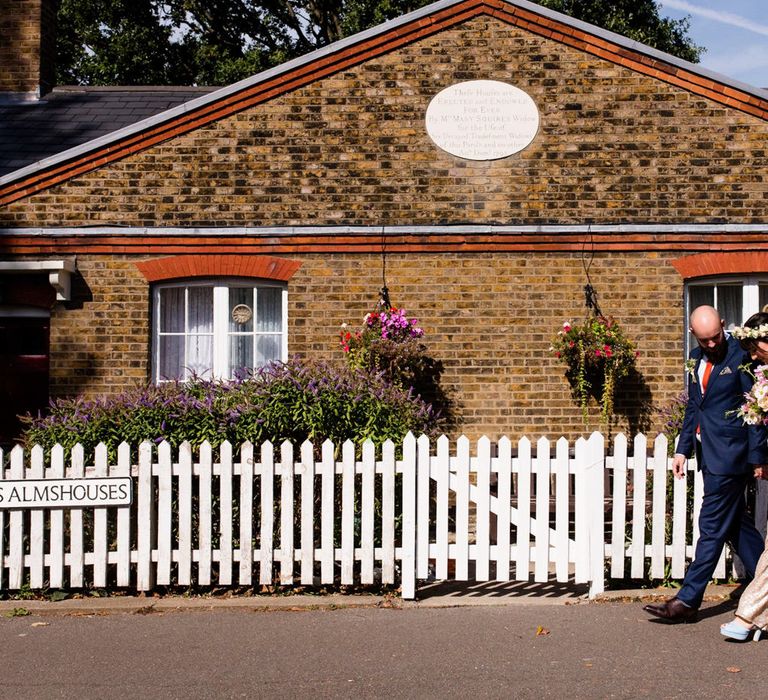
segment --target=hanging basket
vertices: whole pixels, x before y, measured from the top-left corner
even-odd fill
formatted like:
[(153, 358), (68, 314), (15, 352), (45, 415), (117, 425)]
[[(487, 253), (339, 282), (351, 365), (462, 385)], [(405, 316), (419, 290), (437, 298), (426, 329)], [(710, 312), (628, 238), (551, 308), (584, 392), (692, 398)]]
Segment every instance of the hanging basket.
[(597, 315), (588, 317), (581, 325), (566, 321), (553, 340), (551, 349), (555, 356), (566, 364), (565, 376), (582, 411), (584, 423), (588, 424), (589, 415), (588, 408), (590, 399), (594, 399), (600, 406), (600, 422), (608, 426), (613, 415), (614, 399), (617, 386), (634, 368), (638, 352), (624, 334), (618, 323), (613, 318)]

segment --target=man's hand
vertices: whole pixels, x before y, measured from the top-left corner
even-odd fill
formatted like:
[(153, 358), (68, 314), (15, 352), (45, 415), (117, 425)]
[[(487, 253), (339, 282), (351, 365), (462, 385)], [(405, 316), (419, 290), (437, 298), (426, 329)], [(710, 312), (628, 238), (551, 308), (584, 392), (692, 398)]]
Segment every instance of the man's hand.
[(685, 478), (687, 458), (681, 454), (675, 454), (673, 458), (672, 467), (673, 473), (676, 479), (680, 479)]

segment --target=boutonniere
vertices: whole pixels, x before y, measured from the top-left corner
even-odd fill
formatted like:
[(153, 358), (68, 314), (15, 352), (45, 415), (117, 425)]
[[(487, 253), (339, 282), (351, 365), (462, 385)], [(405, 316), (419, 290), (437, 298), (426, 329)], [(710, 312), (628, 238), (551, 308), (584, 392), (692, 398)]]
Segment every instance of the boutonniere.
[(690, 378), (691, 383), (697, 383), (697, 378), (695, 368), (696, 370), (697, 360), (693, 359), (688, 359), (685, 364), (685, 369)]

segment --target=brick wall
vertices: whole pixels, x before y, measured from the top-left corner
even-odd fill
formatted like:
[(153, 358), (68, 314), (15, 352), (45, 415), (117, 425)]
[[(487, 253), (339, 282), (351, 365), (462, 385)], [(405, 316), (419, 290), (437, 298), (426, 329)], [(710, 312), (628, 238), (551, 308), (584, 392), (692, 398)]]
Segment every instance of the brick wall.
[[(564, 320), (584, 317), (582, 259), (577, 255), (451, 254), (439, 255), (389, 255), (387, 280), (393, 301), (421, 320), (431, 354), (445, 364), (444, 384), (455, 401), (462, 422), (459, 430), (474, 438), (480, 435), (577, 435), (599, 427), (595, 408), (590, 426), (585, 427), (563, 375), (563, 367), (548, 352), (550, 341)], [(81, 256), (77, 262), (84, 281), (74, 286), (75, 308), (56, 308), (51, 322), (51, 374), (53, 395), (82, 394), (89, 397), (117, 393), (149, 379), (149, 286), (132, 261), (126, 256)], [(643, 423), (639, 400), (663, 403), (680, 391), (682, 380), (682, 280), (666, 258), (641, 255), (602, 255), (595, 258), (591, 271), (605, 311), (620, 321), (641, 352), (638, 364), (644, 385), (632, 385), (619, 401), (620, 430), (658, 429), (658, 419)], [(289, 354), (342, 361), (337, 336), (341, 323), (358, 324), (375, 303), (382, 276), (379, 255), (301, 255), (302, 265), (289, 283)]]
[[(765, 223), (768, 192), (763, 176), (768, 162), (768, 125), (759, 119), (484, 16), (203, 128), (18, 201), (0, 212), (0, 226), (76, 226), (90, 224), (149, 226), (425, 225), (432, 224), (746, 223)], [(581, 246), (572, 242), (570, 252), (460, 252), (389, 254), (387, 269), (392, 299), (422, 320), (432, 353), (445, 364), (445, 384), (453, 391), (467, 435), (574, 435), (586, 432), (559, 365), (548, 353), (549, 341), (565, 319), (584, 316)], [(57, 309), (52, 320), (52, 380), (55, 394), (114, 392), (149, 377), (149, 287), (123, 249), (104, 244), (102, 256), (84, 248), (77, 257), (83, 280), (80, 308)], [(632, 431), (645, 426), (637, 413), (640, 397), (664, 404), (682, 386), (683, 282), (665, 248), (632, 252), (632, 238), (627, 236), (628, 252), (598, 253), (591, 269), (603, 310), (618, 319), (639, 347), (642, 382), (617, 404), (630, 415), (618, 427)], [(464, 162), (436, 148), (423, 130), (428, 99), (447, 84), (477, 78), (503, 79), (528, 91), (541, 110), (541, 131), (532, 145), (521, 153), (498, 161)], [(371, 308), (381, 283), (381, 256), (346, 252), (326, 237), (323, 254), (299, 253), (278, 243), (270, 254), (299, 259), (303, 265), (289, 283), (289, 352), (315, 357), (339, 357), (335, 337), (341, 322), (356, 322)], [(744, 239), (723, 234), (704, 243), (713, 251), (730, 244), (749, 248)], [(680, 233), (676, 246), (701, 247), (701, 239)], [(72, 241), (39, 237), (42, 250)], [(226, 255), (226, 244), (206, 249)], [(205, 253), (203, 242), (188, 253)]]
[(0, 92), (34, 92), (40, 90), (42, 95), (53, 87), (55, 80), (55, 46), (56, 0), (0, 0)]
[[(0, 225), (73, 225), (91, 223), (138, 225), (226, 226), (230, 225), (526, 223), (764, 221), (768, 199), (763, 173), (768, 165), (768, 123), (651, 78), (484, 16), (196, 131), (23, 200), (0, 212)], [(424, 114), (430, 98), (444, 86), (474, 78), (492, 78), (513, 83), (530, 94), (541, 110), (541, 131), (530, 147), (515, 156), (495, 161), (461, 161), (434, 146), (424, 130)]]

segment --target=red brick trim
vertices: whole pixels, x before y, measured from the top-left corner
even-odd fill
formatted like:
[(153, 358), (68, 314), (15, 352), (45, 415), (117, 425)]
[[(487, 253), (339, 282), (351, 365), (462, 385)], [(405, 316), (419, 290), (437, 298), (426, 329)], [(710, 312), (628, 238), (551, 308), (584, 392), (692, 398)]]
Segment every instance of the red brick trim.
[[(235, 261), (256, 260), (275, 260), (266, 256), (291, 256), (314, 253), (342, 253), (381, 254), (382, 246), (381, 236), (331, 235), (273, 235), (269, 237), (219, 236), (146, 236), (104, 235), (57, 237), (3, 234), (3, 253), (7, 255), (32, 254), (50, 255), (58, 254), (145, 255), (161, 254), (176, 255), (180, 258), (221, 258)], [(459, 232), (453, 233), (406, 233), (386, 236), (387, 253), (522, 252), (583, 252), (585, 233), (517, 233)], [(763, 233), (698, 233), (694, 236), (671, 233), (593, 233), (591, 247), (596, 252), (676, 252), (680, 254), (726, 252), (754, 261), (759, 256), (768, 255), (768, 237)], [(298, 267), (299, 262), (287, 261)], [(205, 274), (230, 274), (213, 272)]]
[(737, 274), (742, 275), (747, 274), (768, 272), (768, 251), (759, 251), (755, 250), (748, 252), (730, 252), (706, 253), (686, 256), (672, 261), (673, 266), (681, 275), (685, 279), (718, 275)]
[(343, 48), (309, 63), (303, 64), (288, 73), (279, 73), (271, 78), (179, 116), (170, 121), (150, 127), (144, 132), (133, 134), (62, 164), (53, 165), (0, 189), (0, 206), (19, 200), (70, 179), (256, 105), (293, 90), (484, 14), (630, 69), (658, 79), (737, 110), (768, 120), (768, 101), (650, 56), (630, 50), (584, 31), (498, 0), (468, 0)]
[(196, 277), (248, 277), (285, 281), (289, 281), (302, 264), (297, 261), (275, 257), (252, 255), (178, 255), (178, 256), (155, 259), (134, 263), (149, 282)]

